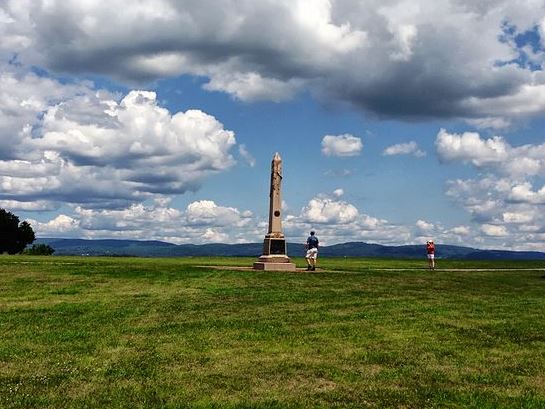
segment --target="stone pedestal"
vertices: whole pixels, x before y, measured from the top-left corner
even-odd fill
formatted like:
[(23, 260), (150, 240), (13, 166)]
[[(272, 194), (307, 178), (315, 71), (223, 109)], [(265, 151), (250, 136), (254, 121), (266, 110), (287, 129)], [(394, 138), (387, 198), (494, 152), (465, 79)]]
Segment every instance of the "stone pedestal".
[(296, 269), (295, 264), (290, 262), (290, 258), (286, 255), (287, 253), (286, 242), (284, 238), (266, 237), (264, 241), (263, 255), (259, 257), (257, 262), (254, 262), (253, 268), (257, 270), (276, 271), (295, 271)]
[(274, 271), (296, 271), (296, 267), (294, 263), (288, 262), (272, 262), (268, 261), (264, 262), (259, 261), (253, 263), (253, 270)]

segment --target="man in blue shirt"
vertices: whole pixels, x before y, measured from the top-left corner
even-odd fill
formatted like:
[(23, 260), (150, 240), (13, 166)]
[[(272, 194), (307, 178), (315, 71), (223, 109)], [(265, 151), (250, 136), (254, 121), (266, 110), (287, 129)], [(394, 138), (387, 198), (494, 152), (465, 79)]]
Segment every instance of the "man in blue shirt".
[(316, 262), (318, 253), (319, 241), (314, 231), (310, 231), (310, 235), (307, 239), (306, 247), (307, 251), (305, 257), (307, 261), (307, 271), (315, 271), (316, 267)]

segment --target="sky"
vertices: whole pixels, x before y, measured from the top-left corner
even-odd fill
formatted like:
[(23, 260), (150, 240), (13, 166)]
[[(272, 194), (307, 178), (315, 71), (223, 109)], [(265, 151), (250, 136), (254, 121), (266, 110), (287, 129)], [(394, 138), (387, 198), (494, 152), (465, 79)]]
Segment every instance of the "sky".
[(545, 251), (545, 1), (529, 0), (175, 0), (105, 1), (91, 0), (0, 0), (0, 206), (30, 222), (38, 237), (110, 238), (166, 241), (179, 244), (260, 242), (267, 231), (270, 163), (276, 151), (283, 157), (283, 228), (289, 242), (304, 241), (313, 228), (323, 245), (354, 241), (393, 245), (420, 244), (431, 238), (437, 243), (489, 248)]

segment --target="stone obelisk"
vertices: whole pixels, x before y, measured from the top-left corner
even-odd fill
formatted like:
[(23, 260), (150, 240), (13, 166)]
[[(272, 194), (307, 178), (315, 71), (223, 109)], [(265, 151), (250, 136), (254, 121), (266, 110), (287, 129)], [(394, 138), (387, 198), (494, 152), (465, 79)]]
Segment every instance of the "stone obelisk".
[(282, 159), (277, 151), (272, 160), (271, 168), (269, 215), (269, 225), (267, 234), (265, 236), (263, 250), (263, 255), (253, 264), (253, 268), (258, 270), (283, 271), (295, 271), (295, 264), (290, 262), (287, 252), (287, 247), (285, 237), (282, 231), (282, 221), (281, 217), (282, 213), (281, 206), (282, 206), (281, 193), (282, 171)]

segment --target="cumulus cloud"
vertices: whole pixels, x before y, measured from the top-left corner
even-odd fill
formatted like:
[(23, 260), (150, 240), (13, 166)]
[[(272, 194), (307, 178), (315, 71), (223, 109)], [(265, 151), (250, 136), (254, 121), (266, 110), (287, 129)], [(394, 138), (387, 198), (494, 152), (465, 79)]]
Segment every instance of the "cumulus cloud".
[(229, 241), (229, 236), (227, 233), (219, 231), (220, 230), (209, 228), (207, 228), (201, 236), (201, 238), (203, 242), (219, 243), (224, 243)]
[(465, 132), (461, 134), (450, 133), (442, 128), (438, 134), (435, 143), (439, 157), (443, 162), (458, 161), (470, 163), (478, 168), (487, 168), (514, 177), (532, 176), (543, 173), (545, 169), (545, 143), (540, 145), (524, 145), (516, 147), (511, 145), (500, 136), (485, 139), (475, 132)]
[(527, 224), (533, 222), (535, 218), (535, 214), (531, 209), (526, 211), (521, 211), (517, 212), (509, 211), (503, 213), (503, 220), (505, 223), (522, 224)]
[(76, 96), (84, 97), (93, 95), (93, 91), (86, 83), (72, 84), (61, 84), (54, 80), (40, 76), (26, 70), (22, 70), (0, 63), (0, 99), (2, 103), (0, 107), (0, 136), (2, 140), (0, 147), (0, 158), (10, 157), (14, 156), (13, 150), (20, 142), (23, 137), (32, 131), (32, 124), (36, 123), (36, 118), (49, 108)]
[(482, 223), (500, 220), (502, 212), (508, 209), (509, 204), (506, 200), (516, 183), (508, 179), (495, 177), (491, 175), (480, 179), (452, 180), (447, 183), (447, 189), (446, 194), (468, 211), (476, 222)]
[(15, 208), (31, 210), (27, 203), (34, 202), (37, 211), (55, 207), (61, 202), (77, 204), (86, 207), (121, 207), (163, 194), (178, 194), (197, 189), (203, 179), (209, 175), (229, 169), (235, 163), (229, 151), (236, 143), (233, 132), (225, 129), (217, 119), (199, 110), (190, 110), (173, 114), (158, 104), (155, 93), (144, 91), (131, 91), (120, 99), (106, 92), (93, 90), (89, 84), (66, 85), (28, 73), (22, 75), (4, 73), (0, 81), (6, 88), (2, 87), (0, 93), (11, 93), (5, 97), (9, 104), (0, 108), (0, 135), (6, 142), (0, 149), (0, 200), (7, 201)]
[(545, 203), (545, 188), (542, 177), (545, 167), (545, 144), (514, 146), (501, 136), (483, 138), (477, 133), (451, 134), (444, 130), (438, 133), (436, 145), (440, 158), (444, 161), (462, 162), (474, 167), (478, 173), (477, 178), (448, 180), (446, 193), (452, 200), (466, 210), (479, 228), (475, 234), (485, 243), (492, 244), (496, 239), (502, 241), (495, 244), (508, 248), (531, 250), (542, 250), (544, 237), (538, 232), (545, 231), (545, 218), (542, 207)]
[(275, 102), (279, 102), (291, 99), (302, 86), (303, 81), (296, 79), (289, 80), (285, 82), (274, 78), (263, 78), (260, 74), (255, 72), (243, 73), (234, 73), (222, 72), (217, 75), (211, 75), (210, 82), (204, 85), (204, 89), (211, 91), (221, 91), (226, 92), (232, 95), (237, 99), (244, 101), (250, 101), (271, 100)]
[(215, 202), (207, 200), (203, 200), (194, 202), (188, 205), (186, 211), (186, 218), (190, 225), (199, 226), (209, 225), (220, 226), (229, 226), (236, 227), (237, 224), (245, 224), (252, 215), (252, 213), (248, 211), (241, 214), (236, 208), (218, 206)]
[(543, 49), (520, 41), (527, 32), (537, 33), (543, 43), (543, 21), (545, 10), (536, 0), (480, 2), (465, 0), (415, 0), (409, 4), (401, 0), (385, 2), (377, 0), (332, 2), (327, 0), (292, 0), (248, 2), (233, 2), (229, 0), (207, 0), (181, 3), (174, 0), (145, 0), (132, 5), (129, 12), (122, 0), (81, 2), (76, 0), (54, 1), (5, 0), (0, 8), (0, 56), (16, 54), (23, 64), (41, 66), (57, 72), (102, 74), (127, 83), (139, 82), (186, 74), (207, 78), (204, 86), (207, 90), (226, 92), (239, 99), (249, 101), (264, 99), (278, 101), (293, 97), (298, 92), (307, 92), (329, 102), (336, 100), (379, 115), (402, 118), (460, 117), (479, 122), (483, 126), (506, 126), (512, 119), (543, 114), (545, 109), (543, 63)]
[(27, 201), (27, 202), (15, 200), (0, 200), (0, 208), (8, 209), (11, 211), (51, 211), (56, 210), (60, 207), (60, 203), (57, 203), (49, 201)]
[(333, 198), (323, 196), (321, 197), (316, 197), (309, 201), (308, 205), (303, 208), (301, 214), (304, 219), (310, 223), (321, 223), (344, 224), (353, 222), (358, 216), (358, 211), (356, 207), (346, 202), (336, 200)]
[(304, 236), (312, 229), (316, 231), (324, 245), (353, 241), (396, 245), (405, 244), (422, 244), (431, 237), (437, 244), (457, 244), (462, 246), (485, 247), (499, 247), (515, 249), (538, 249), (544, 237), (539, 237), (539, 224), (536, 224), (536, 215), (532, 210), (518, 208), (506, 213), (500, 204), (492, 201), (486, 205), (475, 202), (471, 204), (476, 208), (481, 206), (482, 216), (488, 211), (487, 217), (479, 221), (472, 226), (468, 225), (446, 226), (439, 222), (431, 222), (420, 218), (412, 224), (397, 224), (362, 212), (355, 205), (342, 200), (334, 194), (320, 194), (313, 198), (302, 208), (300, 213), (288, 215), (284, 223), (285, 230), (288, 236), (297, 237), (304, 241)]
[(349, 134), (344, 134), (342, 135), (328, 135), (324, 136), (321, 143), (322, 149), (322, 153), (326, 156), (333, 156), (346, 157), (359, 155), (363, 147), (362, 139)]
[[(200, 200), (190, 203), (182, 210), (174, 208), (168, 198), (158, 196), (153, 202), (146, 204), (140, 203), (117, 209), (94, 209), (75, 207), (72, 212), (61, 214), (48, 221), (29, 220), (39, 237), (79, 237), (88, 238), (153, 239), (176, 243), (209, 243), (214, 242), (237, 243), (262, 241), (267, 229), (267, 221), (264, 217), (255, 215), (251, 211), (218, 204), (210, 200)], [(304, 242), (309, 231), (315, 229), (323, 245), (354, 241), (385, 244), (422, 244), (432, 236), (437, 243), (454, 243), (478, 246), (483, 244), (482, 238), (506, 240), (512, 232), (511, 226), (515, 225), (520, 237), (535, 238), (524, 244), (524, 248), (534, 248), (540, 233), (539, 223), (535, 224), (537, 215), (529, 211), (525, 213), (506, 212), (497, 214), (501, 217), (483, 222), (481, 228), (475, 233), (471, 227), (462, 225), (449, 228), (439, 224), (419, 219), (412, 226), (394, 223), (362, 212), (353, 204), (340, 199), (340, 188), (331, 194), (320, 194), (310, 200), (299, 212), (293, 213), (286, 209), (283, 223), (284, 231), (290, 242)], [(503, 227), (502, 220), (508, 224)]]
[(325, 176), (340, 178), (345, 178), (350, 176), (354, 173), (352, 170), (346, 169), (329, 169), (323, 172)]
[(237, 242), (258, 241), (264, 233), (259, 231), (253, 223), (253, 214), (248, 211), (240, 211), (234, 208), (221, 206), (212, 201), (203, 200), (190, 203), (184, 211), (171, 207), (167, 201), (158, 200), (148, 206), (140, 203), (121, 209), (87, 209), (80, 207), (76, 207), (71, 215), (62, 214), (47, 222), (41, 222), (34, 220), (29, 220), (39, 237), (73, 237), (96, 238), (154, 239), (177, 243)]
[(460, 225), (462, 226), (457, 226), (449, 230), (451, 232), (456, 235), (466, 236), (470, 234), (471, 233), (471, 229), (467, 226), (466, 226)]
[(77, 235), (81, 232), (79, 220), (63, 214), (61, 214), (47, 222), (41, 222), (31, 219), (28, 220), (38, 236), (45, 237), (72, 237), (70, 236), (79, 237)]
[(495, 164), (503, 162), (507, 158), (508, 152), (508, 147), (504, 140), (500, 137), (496, 136), (489, 139), (483, 140), (478, 133), (472, 132), (466, 132), (462, 134), (451, 134), (442, 128), (437, 136), (436, 143), (437, 151), (440, 158), (445, 161), (452, 161), (459, 160), (471, 162), (476, 166), (483, 166), (487, 164)]
[(434, 224), (423, 220), (417, 220), (416, 225), (417, 229), (423, 234), (428, 234), (432, 232), (435, 228)]
[(517, 203), (526, 203), (530, 204), (539, 205), (545, 204), (545, 185), (535, 192), (533, 189), (531, 183), (528, 182), (524, 182), (520, 184), (515, 184), (511, 189), (508, 195), (508, 200)]
[(320, 194), (310, 200), (307, 205), (302, 208), (299, 214), (288, 214), (284, 222), (285, 231), (288, 236), (298, 237), (303, 243), (309, 230), (316, 230), (323, 245), (335, 244), (340, 242), (361, 241), (388, 244), (410, 243), (415, 238), (409, 226), (397, 225), (376, 217), (360, 212), (356, 206), (340, 199), (340, 189), (336, 189), (332, 194)]
[(492, 225), (488, 224), (484, 224), (481, 226), (481, 230), (485, 235), (495, 237), (504, 237), (508, 235), (508, 234), (507, 230), (505, 226)]
[[(71, 214), (63, 214), (47, 222), (30, 221), (40, 237), (64, 237), (153, 239), (179, 243), (201, 243), (220, 242), (237, 243), (262, 241), (267, 229), (267, 220), (263, 217), (254, 215), (251, 211), (218, 204), (209, 200), (201, 200), (190, 203), (183, 211), (173, 208), (167, 198), (157, 198), (152, 204), (134, 204), (124, 209), (86, 209), (78, 206)], [(362, 213), (352, 204), (339, 200), (339, 189), (330, 195), (321, 194), (314, 198), (297, 213), (285, 212), (284, 231), (290, 241), (304, 240), (311, 229), (318, 230), (323, 245), (349, 241), (364, 241), (388, 244), (410, 243), (414, 236), (408, 227), (393, 224), (385, 220)]]
[(344, 194), (344, 190), (340, 188), (338, 189), (337, 189), (333, 191), (333, 195), (336, 197), (340, 197)]
[(256, 161), (254, 157), (249, 152), (244, 144), (240, 144), (239, 147), (239, 153), (240, 155), (246, 162), (250, 167), (254, 167), (256, 163)]
[(398, 155), (412, 155), (416, 157), (422, 157), (427, 154), (419, 148), (415, 141), (409, 141), (411, 142), (392, 145), (388, 147), (383, 151), (383, 155), (387, 156)]

